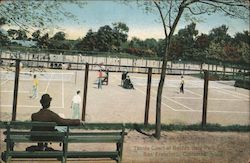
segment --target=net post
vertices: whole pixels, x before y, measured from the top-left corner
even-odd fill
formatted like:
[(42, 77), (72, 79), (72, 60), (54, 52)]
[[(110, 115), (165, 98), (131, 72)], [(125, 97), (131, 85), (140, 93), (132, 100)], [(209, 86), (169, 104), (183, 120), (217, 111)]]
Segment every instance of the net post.
[(14, 89), (13, 98), (13, 104), (12, 117), (12, 121), (15, 121), (16, 119), (16, 115), (17, 103), (18, 89), (19, 81), (20, 65), (20, 60), (18, 59), (16, 60), (15, 75)]
[(203, 103), (202, 118), (202, 127), (205, 127), (207, 119), (207, 106), (208, 90), (208, 82), (209, 74), (207, 70), (204, 70), (204, 86)]
[(149, 108), (150, 106), (150, 96), (151, 88), (152, 72), (152, 68), (150, 68), (152, 67), (148, 68), (148, 76), (147, 87), (146, 100), (145, 109), (144, 124), (146, 127), (148, 124)]
[(83, 100), (82, 111), (82, 121), (85, 121), (86, 112), (86, 108), (87, 94), (88, 80), (89, 66), (89, 65), (90, 64), (86, 63), (85, 71), (85, 75), (84, 88)]

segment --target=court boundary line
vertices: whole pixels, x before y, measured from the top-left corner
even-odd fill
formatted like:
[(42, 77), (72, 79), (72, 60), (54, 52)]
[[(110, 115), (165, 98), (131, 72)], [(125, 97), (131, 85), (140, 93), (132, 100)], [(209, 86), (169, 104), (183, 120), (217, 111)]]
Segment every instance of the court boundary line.
[[(24, 108), (41, 108), (41, 106), (39, 105), (17, 105), (17, 107)], [(61, 107), (56, 107), (58, 106), (54, 107), (50, 107), (50, 109), (54, 109), (52, 108), (59, 109), (64, 109)], [(5, 107), (11, 107), (14, 105), (3, 105), (5, 104), (1, 105), (0, 106)]]
[[(215, 87), (216, 89), (220, 89), (220, 90), (225, 92), (225, 94), (230, 94), (230, 95), (235, 96), (237, 97), (237, 95), (239, 95), (239, 96), (243, 96), (244, 98), (249, 98), (249, 96), (238, 92), (230, 91), (229, 90), (226, 90), (222, 88), (219, 88), (219, 87)], [(232, 92), (234, 95), (231, 94)], [(239, 99), (240, 97), (238, 97)], [(238, 94), (236, 95), (236, 94)], [(235, 87), (236, 88), (236, 87)]]
[(190, 90), (186, 88), (184, 88), (184, 90), (192, 94), (196, 95), (200, 97), (201, 97), (203, 96)]
[[(59, 73), (53, 72), (38, 72), (36, 73), (27, 71), (23, 71), (18, 74), (31, 75), (29, 74), (33, 75), (37, 74), (35, 75), (44, 74), (61, 74), (63, 73), (57, 72)], [(64, 73), (63, 74), (75, 75), (73, 74), (75, 73), (68, 73), (70, 72), (66, 73), (68, 72)], [(10, 71), (1, 71), (1, 73), (4, 72), (5, 74), (5, 72), (9, 74)], [(16, 73), (11, 71), (12, 74), (14, 74)]]
[[(235, 95), (230, 94), (231, 95), (235, 97), (235, 96), (237, 97), (238, 94), (239, 96), (245, 96), (243, 97), (248, 98), (248, 95), (242, 93), (230, 91), (229, 90), (225, 90), (225, 88), (221, 87), (223, 88), (217, 87), (219, 86), (214, 86), (215, 85), (222, 84), (217, 82), (219, 81), (211, 81), (209, 82), (213, 84), (214, 85), (209, 87), (211, 89), (219, 89), (225, 92), (230, 93), (234, 93), (234, 94)], [(203, 80), (186, 80), (184, 81), (189, 81), (189, 82), (191, 81), (192, 84), (198, 86), (200, 86), (197, 84), (201, 84), (205, 82)], [(140, 83), (136, 85), (145, 85), (146, 81), (146, 79), (142, 77), (138, 76), (140, 77), (135, 76), (132, 78), (143, 79), (145, 80), (145, 83), (144, 84)], [(201, 96), (202, 98), (202, 95), (196, 93), (192, 91), (191, 92), (188, 88), (190, 87), (186, 87), (185, 90), (190, 91), (190, 93), (194, 94), (198, 96)], [(229, 88), (236, 88), (236, 87), (229, 85), (226, 86)], [(169, 79), (166, 81), (176, 81), (176, 82), (179, 80), (173, 80)], [(159, 81), (159, 79), (153, 79), (152, 77), (152, 80), (157, 81)], [(193, 88), (198, 88), (203, 89), (203, 87), (195, 87)], [(167, 84), (166, 82), (164, 85)], [(237, 94), (236, 96), (235, 94)], [(178, 86), (177, 87), (178, 89)]]
[[(164, 95), (162, 95), (162, 97), (167, 99), (181, 106), (183, 106), (183, 107), (188, 109), (189, 110), (194, 110), (190, 108), (181, 103), (178, 102), (178, 101), (171, 99), (168, 97)], [(156, 95), (158, 93), (156, 91), (152, 89), (152, 93), (153, 91)], [(177, 108), (177, 110), (178, 110), (178, 109)]]
[[(223, 89), (216, 87), (215, 87), (217, 92), (221, 92), (221, 93), (229, 95), (239, 99), (243, 98), (244, 97), (240, 97), (231, 93), (224, 91), (223, 90)], [(245, 97), (244, 98), (245, 100)]]
[[(162, 104), (174, 111), (178, 111), (177, 110), (166, 104), (167, 103), (162, 102)], [(142, 93), (145, 94), (146, 94), (146, 93), (139, 89), (135, 89), (138, 90)], [(155, 97), (154, 100), (156, 101)]]
[[(220, 113), (231, 114), (235, 113), (240, 114), (249, 114), (250, 112), (244, 112), (230, 111), (226, 111), (215, 110), (211, 111), (206, 111), (209, 113)], [(202, 110), (197, 110), (191, 109), (193, 110), (188, 110), (184, 109), (186, 110), (179, 109), (177, 110), (173, 108), (166, 104), (167, 103), (162, 102), (162, 104), (166, 106), (172, 110), (178, 112), (202, 112)], [(138, 90), (144, 94), (146, 94), (146, 93), (142, 91), (143, 90), (137, 88), (136, 90)], [(155, 101), (156, 101), (156, 96), (153, 96)]]
[[(63, 75), (64, 75), (62, 72), (62, 77), (61, 79), (62, 85), (61, 89), (62, 87), (62, 106), (60, 107), (52, 107), (55, 108), (59, 108), (64, 109), (64, 105), (65, 107), (64, 102), (64, 84)], [(45, 91), (43, 91), (37, 92), (40, 94), (42, 94), (47, 93), (48, 87), (49, 89), (50, 82), (51, 80), (50, 79), (52, 79), (53, 74), (52, 72), (49, 81), (48, 79), (48, 83), (47, 83)], [(25, 108), (26, 107), (41, 107), (39, 106), (22, 105), (17, 105), (17, 107)], [(0, 104), (1, 107), (11, 107), (14, 105), (10, 105)], [(28, 94), (31, 92), (27, 91), (18, 91), (18, 93), (28, 93)], [(9, 93), (13, 93), (13, 91), (0, 91), (1, 92)]]
[(5, 84), (10, 80), (8, 79), (6, 80), (2, 82), (1, 81), (1, 86)]
[[(227, 98), (229, 99), (223, 98), (220, 99), (216, 98), (208, 98), (208, 100), (217, 101), (243, 101), (247, 102), (250, 100), (244, 100), (236, 98), (231, 99)], [(196, 97), (169, 97), (168, 98), (174, 99), (178, 99), (193, 100), (202, 100), (202, 98)], [(0, 92), (3, 93), (13, 93), (13, 91), (1, 90)], [(17, 93), (30, 93), (30, 91), (20, 91)], [(41, 91), (40, 91), (39, 93), (46, 93)]]
[(63, 76), (64, 74), (62, 72), (62, 87), (61, 85), (62, 91), (62, 108), (64, 108), (64, 80)]
[[(206, 112), (211, 113), (230, 113), (245, 114), (249, 114), (250, 112), (243, 112), (231, 111), (227, 111), (215, 110), (209, 111), (209, 110)], [(202, 112), (202, 110), (178, 110), (176, 111), (183, 112)]]
[[(250, 100), (245, 100), (243, 99), (244, 100), (240, 99), (232, 98), (233, 99), (227, 98), (218, 98), (220, 99), (216, 98), (208, 98), (208, 100), (217, 101), (244, 101), (248, 102)], [(183, 99), (190, 100), (188, 99), (193, 100), (201, 100), (204, 98), (200, 97), (202, 98), (194, 97), (170, 97), (168, 98), (175, 99)]]
[(51, 79), (52, 79), (53, 74), (51, 74), (50, 79), (49, 79), (45, 90), (44, 93), (47, 93), (48, 88), (50, 84)]

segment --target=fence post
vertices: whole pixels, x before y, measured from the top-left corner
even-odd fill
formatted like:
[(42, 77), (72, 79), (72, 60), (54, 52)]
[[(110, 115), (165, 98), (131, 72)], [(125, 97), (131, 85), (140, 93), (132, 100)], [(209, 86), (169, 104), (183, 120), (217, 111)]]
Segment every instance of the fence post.
[(77, 58), (77, 68), (78, 70), (79, 61), (79, 57), (80, 55), (78, 53)]
[(87, 64), (86, 62), (85, 73), (84, 88), (83, 100), (82, 111), (82, 121), (85, 121), (86, 108), (87, 96), (88, 81), (89, 66), (88, 62)]
[(201, 63), (200, 66), (200, 74), (201, 74), (203, 67), (203, 63)]
[(235, 68), (233, 66), (233, 81), (235, 78)]
[(132, 60), (132, 74), (134, 71), (134, 65), (135, 67), (134, 61), (134, 57)]
[(20, 64), (20, 60), (18, 59), (16, 60), (15, 75), (15, 80), (14, 87), (13, 100), (13, 104), (12, 117), (12, 121), (15, 121), (16, 120), (16, 116), (17, 102), (18, 90), (19, 80)]
[(161, 60), (159, 58), (158, 63), (158, 73), (160, 73), (161, 64)]
[(225, 73), (226, 69), (225, 65), (223, 65), (223, 81), (225, 78)]
[(186, 67), (185, 63), (183, 63), (183, 76), (185, 73), (185, 67)]
[(245, 69), (244, 69), (242, 74), (243, 76), (243, 80), (245, 83)]
[(91, 65), (92, 63), (91, 70), (93, 70), (93, 65), (94, 67), (93, 63), (94, 65), (93, 61), (94, 63), (94, 59), (92, 55), (92, 59), (91, 63), (92, 61)]
[(144, 124), (146, 127), (148, 124), (148, 116), (149, 114), (150, 100), (151, 84), (152, 74), (152, 68), (150, 68), (152, 67), (148, 68), (148, 76), (147, 87), (146, 100), (145, 109)]
[(209, 79), (207, 78), (209, 78), (209, 74), (207, 70), (204, 70), (204, 85), (203, 104), (202, 119), (202, 126), (203, 128), (206, 124), (207, 118), (207, 106), (208, 90), (208, 83)]

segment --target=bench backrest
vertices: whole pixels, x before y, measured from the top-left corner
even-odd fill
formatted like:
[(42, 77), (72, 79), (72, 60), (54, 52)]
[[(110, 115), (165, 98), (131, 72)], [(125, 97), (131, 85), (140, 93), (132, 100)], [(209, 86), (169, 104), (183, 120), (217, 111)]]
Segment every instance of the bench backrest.
[[(57, 123), (49, 122), (8, 122), (4, 123), (6, 130), (4, 133), (6, 136), (5, 143), (6, 141), (6, 152), (7, 154), (12, 151), (14, 151), (14, 143), (19, 142), (17, 143), (36, 142), (63, 142), (63, 147), (61, 155), (65, 158), (67, 158), (68, 152), (68, 144), (71, 143), (116, 143), (116, 148), (115, 150), (120, 160), (122, 159), (123, 143), (124, 142), (125, 130), (124, 126), (121, 126), (123, 131), (98, 131), (92, 132), (88, 131), (82, 132), (74, 132), (70, 131), (69, 126), (67, 126), (67, 132), (49, 131), (30, 131), (34, 127), (55, 127)], [(79, 155), (79, 153), (70, 152), (69, 157), (76, 157), (73, 155)], [(99, 155), (98, 151), (95, 155)], [(45, 153), (49, 156), (51, 154)], [(85, 153), (83, 156), (86, 157)]]

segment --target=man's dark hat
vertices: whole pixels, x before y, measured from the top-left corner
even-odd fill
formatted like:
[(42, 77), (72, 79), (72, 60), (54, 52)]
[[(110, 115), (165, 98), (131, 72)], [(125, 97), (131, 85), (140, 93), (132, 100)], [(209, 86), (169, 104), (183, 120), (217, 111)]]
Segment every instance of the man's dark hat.
[(52, 99), (49, 94), (43, 94), (40, 101), (41, 104), (48, 104)]

